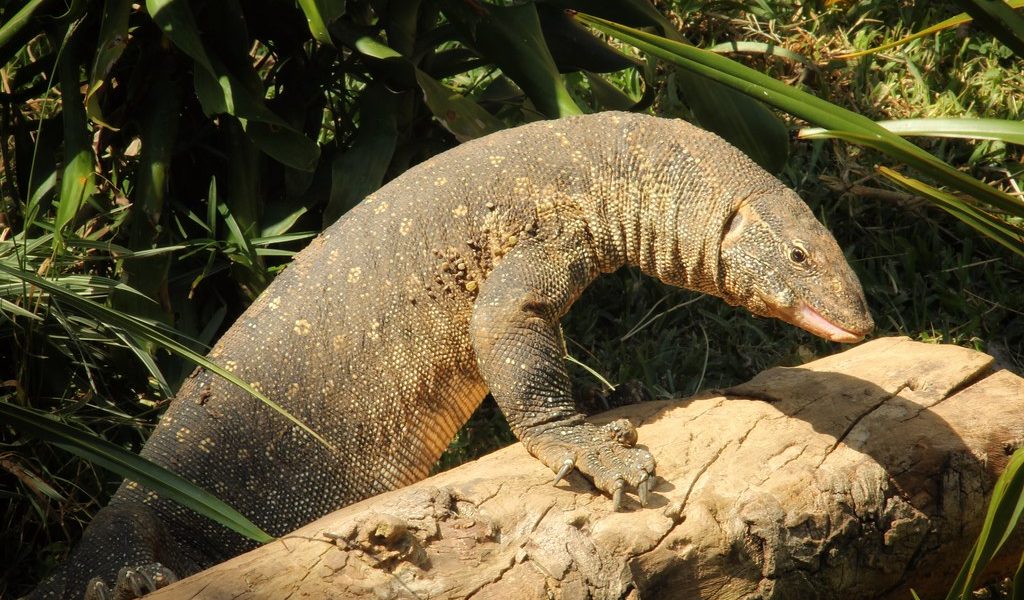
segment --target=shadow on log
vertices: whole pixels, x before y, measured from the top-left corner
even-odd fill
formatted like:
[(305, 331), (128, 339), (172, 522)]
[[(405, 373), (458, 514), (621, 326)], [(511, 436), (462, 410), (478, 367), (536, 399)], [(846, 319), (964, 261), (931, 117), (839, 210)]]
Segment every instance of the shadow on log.
[[(576, 474), (554, 487), (551, 474), (518, 444), (420, 483), (349, 506), (268, 545), (193, 576), (155, 594), (149, 598), (573, 598), (850, 598), (910, 598), (910, 587), (924, 598), (942, 597), (981, 527), (992, 485), (1024, 435), (1024, 380), (1004, 370), (993, 371), (991, 357), (968, 349), (886, 337), (798, 368), (775, 368), (724, 392), (630, 406), (595, 417), (601, 422), (625, 416), (639, 426), (640, 441), (654, 454), (660, 479), (649, 508), (641, 509), (633, 498), (620, 513), (610, 512), (611, 502)], [(1008, 543), (1003, 573), (1013, 569), (1022, 545), (1019, 536)]]

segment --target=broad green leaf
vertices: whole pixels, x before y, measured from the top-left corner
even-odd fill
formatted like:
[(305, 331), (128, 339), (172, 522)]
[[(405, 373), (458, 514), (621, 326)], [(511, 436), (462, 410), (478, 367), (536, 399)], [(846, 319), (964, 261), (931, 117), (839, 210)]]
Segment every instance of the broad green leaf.
[(435, 79), (442, 79), (463, 73), (485, 65), (486, 61), (478, 56), (474, 51), (461, 46), (442, 50), (436, 52), (430, 61), (429, 68), (426, 72)]
[[(701, 75), (683, 71), (677, 74), (685, 101), (702, 124), (746, 152), (771, 171), (778, 162), (774, 157), (788, 155), (788, 135), (785, 124), (761, 103)], [(548, 0), (548, 4), (636, 27), (656, 27), (665, 37), (686, 44), (685, 38), (676, 30), (674, 25), (647, 0)], [(731, 107), (728, 112), (721, 107), (721, 102)]]
[(1024, 451), (1017, 450), (1012, 456), (1005, 469), (995, 484), (982, 529), (958, 576), (956, 581), (947, 596), (947, 600), (961, 599), (969, 600), (983, 570), (1009, 537), (1015, 532), (1024, 508)]
[(545, 4), (554, 7), (576, 11), (636, 27), (655, 27), (661, 30), (666, 36), (681, 40), (682, 36), (675, 29), (674, 25), (648, 0), (546, 0)]
[(380, 187), (390, 164), (398, 142), (398, 126), (396, 117), (401, 97), (379, 84), (370, 84), (361, 96), (359, 106), (360, 122), (359, 127), (347, 150), (335, 157), (332, 163), (330, 198), (324, 212), (323, 221), (325, 226), (331, 224), (365, 197)]
[(459, 31), (465, 43), (476, 50), (485, 58), (499, 67), (503, 73), (519, 85), (542, 113), (552, 118), (573, 115), (582, 113), (567, 90), (545, 41), (535, 6), (531, 3), (512, 6), (499, 6), (482, 3), (473, 7), (459, 0), (441, 0), (442, 11)]
[(221, 122), (222, 143), (228, 156), (222, 206), (218, 207), (222, 217), (227, 216), (229, 227), (228, 241), (237, 244), (247, 253), (249, 252), (248, 238), (259, 232), (260, 191), (261, 173), (260, 154), (256, 146), (237, 121), (227, 118)]
[(361, 36), (354, 40), (353, 46), (361, 53), (368, 56), (379, 59), (401, 59), (405, 62), (404, 58), (400, 53), (370, 36)]
[[(768, 172), (777, 173), (785, 166), (789, 152), (789, 133), (787, 127), (766, 108), (748, 97), (733, 93), (725, 93), (721, 84), (690, 73), (682, 72), (683, 82), (682, 86), (685, 99), (701, 126), (718, 134), (741, 150)], [(756, 104), (760, 110), (756, 111), (751, 110), (750, 104)], [(744, 114), (744, 118), (736, 117)]]
[(410, 88), (416, 85), (414, 69), (416, 68), (411, 61), (395, 50), (377, 39), (345, 24), (343, 20), (339, 20), (332, 28), (332, 33), (347, 45), (365, 57), (373, 60), (365, 60), (370, 72), (375, 80), (402, 89)]
[(607, 73), (640, 66), (637, 60), (622, 53), (593, 36), (590, 31), (571, 18), (564, 10), (545, 4), (535, 4), (545, 40), (559, 71), (563, 73), (582, 71), (594, 73)]
[(214, 68), (209, 59), (199, 35), (199, 29), (188, 3), (178, 0), (146, 0), (146, 8), (150, 15), (160, 28), (173, 42), (176, 46), (194, 60), (202, 69), (213, 74)]
[(416, 69), (416, 79), (424, 95), (424, 101), (441, 124), (446, 128), (461, 142), (483, 136), (503, 128), (503, 124), (497, 119), (474, 102), (435, 80), (421, 70)]
[(128, 19), (132, 0), (105, 0), (101, 18), (99, 39), (90, 74), (90, 81), (85, 99), (86, 113), (94, 122), (110, 129), (118, 130), (105, 121), (99, 102), (101, 92), (106, 85), (106, 78), (126, 47), (128, 35)]
[(103, 439), (60, 422), (45, 413), (18, 406), (5, 402), (0, 402), (0, 417), (17, 428), (42, 438), (69, 452), (105, 468), (118, 475), (141, 484), (163, 496), (173, 500), (252, 540), (262, 543), (273, 541), (274, 537), (263, 531), (240, 513), (211, 494), (175, 473), (110, 443)]
[(319, 42), (326, 45), (333, 46), (333, 42), (327, 27), (328, 20), (324, 17), (316, 0), (298, 0), (299, 5), (306, 17), (309, 28), (314, 38)]
[(595, 73), (585, 72), (588, 80), (593, 98), (602, 109), (607, 110), (620, 110), (624, 111), (629, 110), (635, 106), (637, 102), (617, 87), (609, 83), (603, 78)]
[[(897, 135), (996, 140), (1015, 144), (1024, 145), (1024, 122), (999, 119), (967, 118), (946, 118), (930, 119), (915, 119), (889, 120), (877, 121), (878, 125)], [(832, 137), (827, 130), (820, 128), (805, 128), (798, 133), (801, 138), (823, 138)]]
[(61, 302), (110, 326), (116, 327), (138, 339), (150, 342), (203, 367), (229, 381), (270, 407), (307, 433), (327, 448), (334, 450), (334, 446), (280, 406), (234, 374), (192, 350), (188, 346), (172, 337), (159, 328), (77, 295), (50, 281), (28, 272), (0, 263), (0, 273), (19, 279), (53, 296)]
[[(419, 24), (421, 0), (388, 0), (379, 4), (387, 7), (378, 9), (378, 15), (381, 16), (388, 45), (406, 57), (412, 58), (417, 51), (417, 29)], [(429, 29), (424, 33), (430, 33)]]
[(30, 0), (0, 27), (0, 49), (4, 48), (23, 28), (29, 21), (33, 15), (41, 6), (47, 0)]
[[(304, 206), (299, 206), (293, 210), (286, 212), (268, 212), (263, 215), (261, 236), (265, 237), (284, 236), (285, 233), (290, 230), (301, 217), (308, 212), (308, 208)], [(254, 244), (259, 245), (258, 238), (252, 240)]]
[[(225, 113), (238, 117), (246, 131), (260, 148), (277, 161), (302, 171), (313, 171), (319, 158), (318, 145), (267, 108), (260, 91), (249, 89), (241, 79), (231, 72), (217, 56), (208, 53), (200, 37), (198, 26), (188, 4), (179, 0), (146, 0), (146, 6), (153, 19), (178, 48), (195, 61), (194, 78), (196, 90), (205, 113), (210, 116)], [(255, 74), (249, 72), (247, 79), (254, 80)]]
[(1024, 17), (1014, 12), (1013, 8), (1002, 0), (956, 0), (958, 4), (973, 18), (975, 23), (990, 33), (1011, 50), (1019, 57), (1024, 57)]
[(413, 65), (395, 50), (370, 36), (360, 36), (351, 41), (352, 47), (362, 54), (388, 63), (399, 69), (412, 71), (416, 81), (423, 93), (425, 102), (432, 113), (460, 142), (479, 137), (504, 128), (504, 124), (473, 101), (454, 91)]
[(764, 105), (751, 97), (740, 94), (719, 82), (695, 72), (679, 69), (676, 74), (680, 81), (679, 89), (686, 103), (692, 111), (699, 125), (714, 132), (739, 148), (769, 172), (778, 172), (785, 163), (789, 153), (789, 137), (786, 125), (780, 120)]
[(965, 192), (997, 209), (1013, 214), (1020, 214), (1024, 207), (1024, 202), (967, 175), (938, 159), (922, 149), (892, 133), (865, 117), (785, 84), (770, 77), (724, 57), (651, 34), (583, 14), (577, 14), (580, 20), (614, 37), (672, 63), (699, 73), (821, 127), (846, 132), (847, 138), (880, 151), (910, 165), (940, 182)]
[(62, 99), (61, 105), (64, 130), (64, 164), (54, 227), (53, 250), (58, 253), (63, 246), (64, 229), (72, 221), (87, 198), (91, 196), (95, 188), (95, 174), (90, 133), (80, 89), (78, 57), (71, 39), (77, 27), (71, 25), (64, 40), (58, 67)]
[[(182, 91), (179, 84), (171, 77), (156, 78), (144, 97), (148, 110), (141, 114), (139, 136), (144, 142), (141, 149), (135, 187), (132, 194), (132, 202), (128, 210), (131, 216), (127, 226), (130, 247), (138, 251), (154, 249), (160, 241), (160, 228), (165, 205), (174, 146), (177, 139), (182, 101)], [(171, 258), (167, 253), (133, 254), (122, 258), (120, 265), (122, 280), (132, 288), (139, 291), (146, 299), (119, 290), (111, 296), (112, 306), (132, 315), (166, 323), (173, 323), (173, 313), (163, 300), (168, 297), (167, 279)]]
[[(52, 170), (44, 177), (32, 191), (25, 210), (25, 217), (26, 223), (34, 225), (37, 216), (39, 215), (47, 197), (56, 189), (57, 175), (56, 170)], [(35, 153), (39, 151), (38, 146), (32, 150)]]

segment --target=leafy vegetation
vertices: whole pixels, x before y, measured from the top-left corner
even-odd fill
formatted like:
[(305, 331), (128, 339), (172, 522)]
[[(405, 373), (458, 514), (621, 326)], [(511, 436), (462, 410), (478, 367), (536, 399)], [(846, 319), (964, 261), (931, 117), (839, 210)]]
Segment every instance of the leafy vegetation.
[[(605, 109), (649, 110), (692, 120), (725, 136), (800, 192), (843, 244), (861, 278), (881, 334), (966, 345), (995, 355), (1005, 367), (1024, 372), (1024, 261), (1021, 257), (1020, 123), (1024, 117), (1024, 62), (1016, 52), (1014, 22), (970, 24), (958, 3), (722, 3), (668, 2), (657, 12), (644, 0), (480, 4), (456, 0), (300, 2), (170, 0), (83, 2), (33, 0), (0, 7), (0, 404), (0, 501), (4, 507), (0, 595), (22, 593), (60, 558), (121, 477), (72, 459), (13, 420), (13, 410), (46, 411), (70, 442), (90, 432), (115, 449), (137, 450), (177, 384), (193, 365), (182, 356), (202, 354), (307, 239), (389, 178), (460, 141), (530, 120)], [(779, 323), (766, 321), (625, 270), (598, 281), (579, 301), (565, 324), (569, 352), (587, 368), (569, 365), (581, 388), (599, 385), (592, 371), (612, 383), (640, 379), (656, 396), (677, 396), (740, 381), (771, 365), (800, 363), (839, 348)], [(493, 405), (486, 405), (462, 432), (442, 464), (457, 464), (511, 439)], [(758, 98), (792, 114), (780, 114), (728, 85), (751, 91), (745, 77), (775, 94)], [(994, 509), (993, 540), (1020, 510)], [(969, 562), (976, 573), (995, 547), (983, 541)], [(948, 19), (954, 24), (909, 40), (905, 37)], [(794, 142), (792, 133), (811, 124), (829, 131), (804, 131), (807, 141)], [(913, 145), (888, 131), (900, 127), (916, 135)], [(679, 44), (684, 41), (724, 56), (709, 56)], [(1020, 492), (1011, 483), (1003, 497), (1016, 503)], [(981, 117), (997, 121), (965, 124), (960, 119)]]

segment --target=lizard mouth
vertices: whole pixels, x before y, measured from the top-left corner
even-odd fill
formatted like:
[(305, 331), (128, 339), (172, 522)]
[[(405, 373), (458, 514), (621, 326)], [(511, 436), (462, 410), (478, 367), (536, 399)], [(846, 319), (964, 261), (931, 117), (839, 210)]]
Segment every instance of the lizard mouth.
[(859, 334), (843, 328), (829, 321), (817, 311), (805, 303), (801, 303), (794, 311), (788, 314), (785, 320), (820, 337), (836, 342), (851, 343), (859, 342), (864, 338), (864, 334)]

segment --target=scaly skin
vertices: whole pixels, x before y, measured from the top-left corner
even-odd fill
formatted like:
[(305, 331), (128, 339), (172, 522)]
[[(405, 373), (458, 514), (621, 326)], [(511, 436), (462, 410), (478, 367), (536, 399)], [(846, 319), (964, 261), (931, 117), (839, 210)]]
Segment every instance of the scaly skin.
[[(873, 327), (860, 287), (834, 240), (796, 195), (723, 140), (683, 122), (623, 113), (605, 113), (526, 125), (467, 143), (423, 163), (371, 195), (310, 244), (219, 341), (209, 356), (275, 400), (338, 447), (333, 454), (243, 391), (200, 369), (186, 381), (141, 454), (210, 490), (272, 534), (280, 535), (346, 504), (422, 479), (489, 390), (529, 452), (560, 475), (576, 467), (620, 504), (623, 489), (636, 489), (645, 500), (655, 462), (626, 424), (604, 429), (586, 423), (573, 406), (557, 323), (593, 278), (629, 264), (667, 283), (716, 295), (760, 314), (779, 317), (839, 341), (857, 341)], [(65, 568), (38, 590), (40, 597), (79, 597), (91, 577), (112, 584), (120, 566), (162, 563), (181, 576), (252, 548), (252, 543), (132, 482), (124, 482), (112, 501), (88, 532)], [(91, 585), (102, 596), (104, 582)]]

